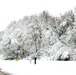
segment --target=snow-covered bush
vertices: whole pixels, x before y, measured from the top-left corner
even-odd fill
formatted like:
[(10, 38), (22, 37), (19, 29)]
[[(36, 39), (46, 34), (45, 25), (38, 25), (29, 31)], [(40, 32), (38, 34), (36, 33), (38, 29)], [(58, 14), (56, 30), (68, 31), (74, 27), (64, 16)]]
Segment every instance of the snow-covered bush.
[(67, 51), (60, 51), (58, 52), (57, 52), (55, 56), (55, 60), (62, 61), (66, 61), (70, 60), (70, 53)]

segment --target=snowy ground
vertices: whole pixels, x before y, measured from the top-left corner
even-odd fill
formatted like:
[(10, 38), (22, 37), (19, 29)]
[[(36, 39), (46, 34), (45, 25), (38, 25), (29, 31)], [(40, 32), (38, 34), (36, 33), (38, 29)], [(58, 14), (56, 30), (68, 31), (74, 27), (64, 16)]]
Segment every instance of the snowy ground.
[(6, 61), (0, 60), (0, 68), (2, 68), (2, 70), (10, 73), (13, 75), (76, 75), (76, 64), (75, 66), (76, 62), (70, 62), (72, 61), (66, 62), (67, 61), (63, 62), (56, 61), (52, 61), (46, 60), (48, 61), (42, 60), (38, 60), (36, 65), (32, 63), (34, 62), (32, 61), (30, 65), (30, 61), (26, 60), (28, 61), (24, 60), (16, 61)]

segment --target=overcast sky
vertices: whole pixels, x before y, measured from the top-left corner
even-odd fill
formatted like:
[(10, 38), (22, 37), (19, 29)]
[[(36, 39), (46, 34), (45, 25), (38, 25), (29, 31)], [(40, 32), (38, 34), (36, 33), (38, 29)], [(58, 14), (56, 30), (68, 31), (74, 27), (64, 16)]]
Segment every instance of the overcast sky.
[(71, 9), (74, 9), (76, 6), (76, 0), (0, 0), (0, 31), (6, 28), (7, 25), (10, 24), (11, 21), (20, 19), (27, 15), (38, 14), (42, 12), (44, 10), (50, 11), (49, 12), (50, 14), (56, 16), (57, 16), (61, 13), (65, 13), (63, 12), (67, 11)]

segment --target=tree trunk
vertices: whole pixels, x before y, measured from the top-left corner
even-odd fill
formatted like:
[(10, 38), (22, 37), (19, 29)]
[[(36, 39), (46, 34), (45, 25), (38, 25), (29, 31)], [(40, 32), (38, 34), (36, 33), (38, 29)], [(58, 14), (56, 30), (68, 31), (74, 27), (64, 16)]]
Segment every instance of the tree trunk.
[(35, 56), (34, 60), (34, 64), (36, 64), (36, 60), (37, 58)]

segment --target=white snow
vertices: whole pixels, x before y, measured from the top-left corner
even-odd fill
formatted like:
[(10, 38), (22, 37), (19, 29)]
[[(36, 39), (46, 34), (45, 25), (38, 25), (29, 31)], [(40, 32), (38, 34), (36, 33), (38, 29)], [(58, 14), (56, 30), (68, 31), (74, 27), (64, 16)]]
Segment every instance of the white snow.
[(12, 61), (8, 61), (0, 60), (0, 68), (2, 68), (2, 70), (10, 73), (13, 75), (76, 75), (76, 64), (75, 66), (76, 62), (64, 62), (52, 61), (46, 60), (48, 61), (42, 60), (37, 60), (37, 62), (36, 66), (32, 60), (31, 65), (29, 60), (25, 61), (27, 60), (23, 60), (15, 61), (16, 60)]

